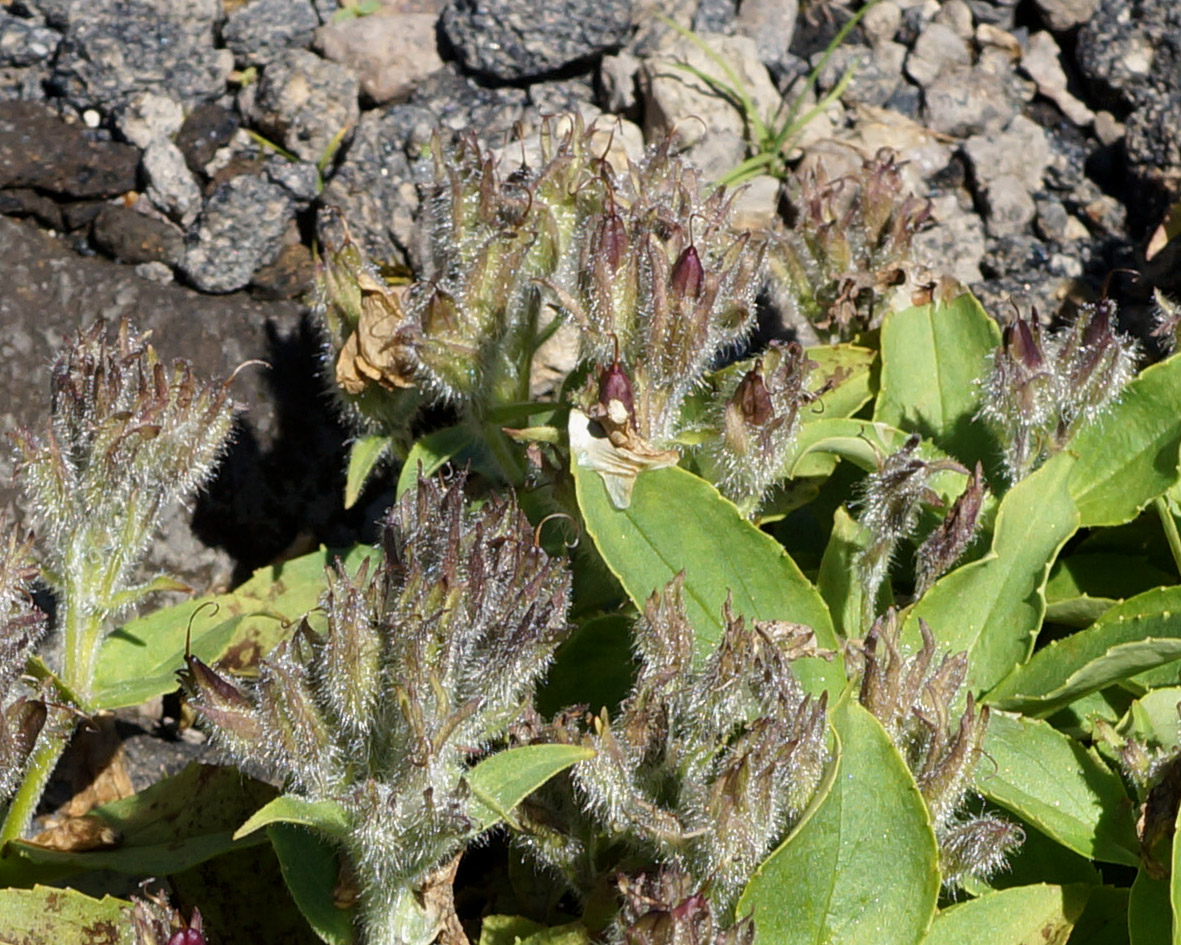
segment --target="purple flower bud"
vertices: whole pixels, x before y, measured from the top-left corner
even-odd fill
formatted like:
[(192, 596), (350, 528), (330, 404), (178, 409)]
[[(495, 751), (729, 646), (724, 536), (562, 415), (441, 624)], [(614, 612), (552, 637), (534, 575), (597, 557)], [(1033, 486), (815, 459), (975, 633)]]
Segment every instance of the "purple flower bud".
[(1020, 317), (1004, 328), (1003, 335), (1004, 349), (1009, 356), (1032, 372), (1041, 371), (1045, 364), (1045, 358), (1035, 311), (1030, 322)]
[(632, 382), (628, 374), (619, 361), (615, 360), (612, 364), (601, 372), (599, 382), (599, 402), (601, 406), (609, 411), (612, 401), (618, 401), (625, 409), (628, 417), (634, 417), (635, 409)]
[(671, 285), (674, 293), (677, 297), (696, 299), (700, 296), (703, 288), (705, 276), (704, 269), (695, 246), (690, 244), (678, 257), (672, 269), (671, 276)]
[(763, 427), (773, 419), (775, 411), (771, 396), (764, 379), (762, 361), (758, 359), (754, 368), (745, 375), (735, 391), (733, 402), (739, 407), (746, 422), (752, 426)]

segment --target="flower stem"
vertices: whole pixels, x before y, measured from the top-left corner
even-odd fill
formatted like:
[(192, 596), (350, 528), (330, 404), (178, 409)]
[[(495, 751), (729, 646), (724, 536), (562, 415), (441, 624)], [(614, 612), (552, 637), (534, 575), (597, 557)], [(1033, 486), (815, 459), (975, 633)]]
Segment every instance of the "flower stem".
[(52, 707), (27, 763), (25, 776), (7, 808), (3, 823), (0, 827), (0, 848), (9, 841), (20, 838), (31, 821), (49, 780), (70, 739), (74, 725), (74, 717), (67, 709)]

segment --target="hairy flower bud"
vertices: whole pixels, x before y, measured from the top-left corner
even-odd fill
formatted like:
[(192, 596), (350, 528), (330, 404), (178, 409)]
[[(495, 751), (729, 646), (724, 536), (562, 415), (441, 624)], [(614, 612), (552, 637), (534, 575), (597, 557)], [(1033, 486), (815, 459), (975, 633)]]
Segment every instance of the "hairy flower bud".
[(957, 498), (939, 526), (925, 539), (916, 552), (916, 577), (915, 598), (919, 598), (931, 587), (938, 578), (951, 569), (971, 544), (976, 534), (979, 515), (987, 487), (984, 483), (982, 465), (978, 462), (964, 490)]

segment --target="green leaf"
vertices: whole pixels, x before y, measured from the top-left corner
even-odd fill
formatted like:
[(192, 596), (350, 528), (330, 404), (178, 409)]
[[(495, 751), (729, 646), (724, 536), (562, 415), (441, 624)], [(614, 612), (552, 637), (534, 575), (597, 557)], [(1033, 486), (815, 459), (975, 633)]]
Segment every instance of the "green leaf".
[(1171, 908), (1171, 893), (1169, 881), (1161, 879), (1155, 879), (1141, 868), (1131, 887), (1128, 906), (1128, 922), (1130, 945), (1174, 945), (1174, 923)]
[(131, 906), (129, 902), (108, 896), (98, 900), (71, 889), (37, 886), (30, 889), (0, 889), (0, 945), (66, 945), (70, 943), (94, 943), (104, 945), (136, 945), (130, 918)]
[(1039, 884), (991, 892), (978, 898), (953, 905), (939, 912), (923, 945), (1045, 945), (1050, 942), (1063, 942), (1082, 913), (1091, 893), (1091, 887), (1085, 885), (1061, 886)]
[(1096, 886), (1092, 891), (1085, 908), (1067, 945), (1129, 945), (1128, 913), (1129, 907), (1129, 887)]
[(594, 756), (594, 749), (576, 745), (540, 744), (519, 747), (495, 753), (479, 763), (465, 775), (465, 779), (474, 797), (468, 813), (475, 824), (474, 832), (478, 832), (504, 820), (512, 823), (512, 812), (521, 801), (555, 775), (576, 763)]
[(965, 292), (949, 303), (936, 302), (886, 314), (881, 331), (881, 390), (875, 403), (874, 420), (920, 434), (970, 467), (977, 461), (990, 462), (996, 454), (996, 447), (982, 425), (973, 421), (981, 397), (976, 382), (987, 369), (987, 358), (1000, 342), (1000, 331), (972, 294)]
[(985, 880), (969, 876), (964, 883), (965, 892), (979, 897), (991, 891), (1045, 883), (1064, 886), (1083, 884), (1097, 886), (1103, 880), (1091, 861), (1067, 849), (1030, 824), (1006, 811), (1003, 816), (1024, 831), (1025, 839), (1017, 850), (1007, 857), (1005, 867)]
[(588, 945), (590, 938), (585, 928), (579, 923), (548, 927), (521, 916), (490, 915), (483, 918), (478, 945)]
[[(598, 473), (572, 464), (577, 498), (587, 529), (607, 566), (617, 577), (636, 606), (641, 609), (654, 591), (662, 590), (683, 569), (685, 573), (684, 600), (700, 656), (716, 646), (724, 629), (722, 607), (730, 596), (734, 613), (750, 620), (784, 620), (811, 626), (820, 647), (836, 651), (837, 641), (824, 599), (777, 542), (745, 519), (734, 505), (704, 480), (678, 467), (647, 471), (638, 476), (629, 508), (616, 510)], [(845, 684), (839, 656), (831, 662), (815, 659), (797, 661), (794, 665), (803, 684), (814, 693), (826, 688), (835, 692)]]
[(1119, 777), (1103, 764), (1097, 754), (1042, 721), (993, 712), (983, 747), (988, 768), (982, 765), (979, 789), (984, 796), (1022, 817), (1067, 848), (1088, 858), (1134, 866), (1139, 863), (1139, 847), (1132, 815), (1132, 804)]
[(104, 641), (98, 657), (92, 709), (113, 709), (134, 705), (177, 689), (176, 672), (183, 667), (187, 632), (191, 631), (191, 652), (209, 665), (219, 661), (229, 672), (253, 668), (300, 618), (316, 607), (325, 588), (325, 568), (338, 556), (351, 572), (367, 557), (377, 553), (369, 546), (357, 546), (345, 553), (322, 550), (257, 570), (251, 578), (231, 593), (206, 596), (161, 609), (125, 624)]
[(831, 536), (823, 556), (817, 578), (817, 587), (829, 608), (837, 634), (844, 639), (862, 636), (862, 586), (856, 565), (857, 556), (867, 547), (866, 533), (849, 514), (843, 505), (834, 511)]
[(926, 619), (941, 647), (950, 652), (967, 651), (969, 658), (968, 687), (977, 691), (986, 691), (1030, 654), (1046, 608), (1043, 591), (1049, 568), (1062, 546), (1077, 528), (1077, 514), (1066, 488), (1072, 459), (1061, 453), (1009, 491), (999, 504), (990, 551), (978, 560), (962, 566), (943, 576), (908, 613), (902, 631), (908, 639), (919, 640), (918, 619)]
[(761, 865), (743, 893), (735, 914), (753, 913), (759, 942), (769, 945), (813, 945), (821, 941), (833, 945), (881, 945), (885, 929), (891, 945), (921, 942), (934, 915), (940, 883), (937, 848), (927, 809), (907, 767), (878, 721), (852, 698), (846, 698), (834, 707), (831, 718), (841, 744), (841, 756), (833, 787), (812, 815)]
[(460, 462), (473, 458), (480, 447), (467, 427), (453, 426), (429, 434), (416, 441), (404, 461), (396, 486), (396, 494), (399, 498), (409, 489), (415, 486), (421, 465), (421, 475), (428, 478), (449, 462)]
[(805, 424), (821, 419), (834, 419), (850, 417), (870, 400), (874, 392), (874, 368), (877, 357), (877, 351), (850, 344), (836, 344), (806, 348), (805, 355), (819, 365), (809, 377), (809, 386), (814, 389), (827, 380), (833, 380), (833, 387), (820, 396), (817, 402), (800, 410), (800, 421)]
[(1161, 748), (1168, 752), (1172, 752), (1181, 747), (1181, 731), (1178, 724), (1178, 706), (1181, 702), (1181, 687), (1167, 687), (1151, 691), (1132, 703), (1125, 720), (1118, 727), (1120, 734), (1130, 735), (1138, 740)]
[(574, 630), (555, 652), (554, 661), (537, 693), (536, 706), (541, 715), (547, 718), (572, 705), (584, 704), (596, 712), (606, 706), (614, 716), (615, 709), (629, 692), (636, 676), (631, 644), (631, 618), (620, 614), (609, 614), (592, 618)]
[(381, 461), (388, 454), (391, 445), (389, 437), (382, 435), (369, 435), (356, 438), (350, 447), (345, 486), (344, 505), (346, 509), (351, 508), (356, 502), (375, 469)]
[(338, 908), (334, 901), (334, 890), (340, 878), (340, 860), (336, 849), (330, 841), (300, 826), (274, 822), (267, 829), (267, 834), (278, 858), (284, 881), (297, 907), (320, 938), (329, 945), (351, 945), (355, 937), (351, 910)]
[(1130, 521), (1151, 501), (1164, 493), (1178, 481), (1178, 457), (1181, 446), (1181, 418), (1176, 407), (1181, 401), (1181, 354), (1147, 368), (1126, 387), (1119, 400), (1105, 416), (1080, 430), (1070, 441), (1068, 449), (1079, 456), (1069, 488), (1080, 512), (1080, 525), (1084, 527), (1119, 524)]
[(101, 869), (136, 875), (166, 875), (179, 872), (221, 854), (260, 843), (261, 839), (234, 840), (234, 831), (249, 815), (274, 797), (275, 788), (245, 777), (234, 769), (192, 763), (178, 775), (159, 782), (139, 794), (95, 808), (90, 814), (115, 829), (122, 838), (118, 848), (80, 852), (58, 851), (19, 841), (10, 844), (10, 854), (16, 854), (26, 863), (63, 868), (63, 872)]
[(339, 804), (331, 800), (314, 801), (294, 795), (287, 794), (274, 799), (253, 814), (234, 834), (234, 840), (246, 837), (258, 830), (275, 823), (297, 824), (316, 830), (329, 837), (343, 839), (349, 835), (350, 823), (347, 811)]
[(1137, 596), (1108, 610), (1100, 620), (1090, 627), (1053, 642), (1037, 651), (1027, 663), (1018, 667), (988, 694), (987, 701), (1002, 708), (1044, 717), (1080, 697), (1181, 657), (1181, 587), (1162, 587)]

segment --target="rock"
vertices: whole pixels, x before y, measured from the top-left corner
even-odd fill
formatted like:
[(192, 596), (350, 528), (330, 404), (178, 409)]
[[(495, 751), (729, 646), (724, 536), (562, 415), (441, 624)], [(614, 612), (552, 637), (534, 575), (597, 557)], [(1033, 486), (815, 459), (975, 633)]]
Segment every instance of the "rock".
[(1044, 245), (1032, 235), (1011, 234), (992, 242), (982, 260), (982, 270), (986, 276), (996, 278), (1038, 270), (1048, 263), (1048, 254)]
[[(692, 31), (699, 33), (719, 32), (729, 34), (733, 32), (737, 13), (737, 0), (697, 0), (692, 17)], [(796, 9), (798, 4), (792, 1), (792, 8)], [(790, 28), (794, 31), (794, 17)]]
[[(594, 87), (589, 78), (576, 77), (571, 79), (548, 80), (536, 81), (529, 84), (528, 94), (531, 111), (537, 116), (584, 113), (591, 117), (597, 116), (601, 112), (593, 104), (596, 98)], [(536, 125), (536, 116), (530, 122), (527, 117), (526, 123)]]
[(1035, 201), (1036, 209), (1036, 230), (1039, 236), (1048, 241), (1061, 244), (1069, 239), (1068, 234), (1069, 225), (1072, 218), (1061, 201), (1053, 198), (1043, 198)]
[(102, 251), (118, 261), (133, 265), (157, 261), (171, 267), (179, 262), (184, 252), (184, 233), (174, 225), (120, 204), (109, 204), (100, 211), (93, 224), (91, 234), (94, 244)]
[(528, 97), (524, 90), (510, 87), (487, 88), (458, 73), (454, 66), (450, 65), (433, 73), (419, 85), (410, 98), (408, 104), (427, 109), (432, 115), (431, 123), (456, 133), (475, 132), (481, 140), (499, 142), (525, 115)]
[(991, 236), (1006, 236), (1025, 232), (1035, 216), (1036, 208), (1034, 201), (1021, 179), (1013, 175), (1001, 175), (991, 180), (983, 190), (986, 207), (986, 227)]
[(146, 196), (159, 210), (186, 227), (193, 222), (201, 210), (202, 200), (201, 190), (186, 163), (184, 156), (177, 146), (167, 139), (159, 139), (150, 143), (143, 153), (141, 165), (147, 185)]
[(23, 67), (40, 65), (48, 62), (57, 50), (61, 38), (60, 34), (53, 30), (40, 25), (33, 20), (18, 18), (0, 10), (0, 67)]
[(954, 193), (932, 198), (932, 215), (935, 225), (917, 234), (912, 244), (914, 257), (935, 273), (948, 275), (967, 285), (979, 282), (981, 278), (980, 263), (986, 248), (984, 228), (980, 218), (973, 213), (962, 210)]
[(966, 0), (976, 22), (992, 24), (1006, 30), (1012, 30), (1015, 23), (1015, 13), (1019, 0)]
[(863, 46), (845, 45), (835, 49), (818, 78), (819, 89), (826, 91), (836, 85), (849, 69), (853, 69), (853, 76), (840, 99), (847, 105), (860, 104), (882, 106), (891, 99), (901, 79), (903, 63), (907, 55), (907, 47), (897, 42), (883, 42), (871, 49)]
[(46, 98), (44, 86), (44, 70), (36, 65), (29, 67), (0, 67), (0, 101), (40, 101)]
[(995, 132), (1007, 125), (1019, 109), (1019, 102), (1012, 96), (1006, 77), (978, 68), (957, 65), (942, 71), (924, 90), (924, 109), (927, 125), (934, 131), (959, 137), (964, 137), (974, 134)]
[(858, 110), (858, 120), (847, 130), (838, 133), (837, 139), (854, 147), (863, 159), (872, 158), (881, 148), (888, 148), (898, 156), (899, 171), (908, 191), (920, 196), (926, 196), (930, 190), (929, 181), (946, 168), (952, 156), (952, 149), (943, 139), (920, 124), (888, 108), (875, 108), (864, 106)]
[(973, 35), (973, 17), (971, 9), (965, 0), (944, 0), (939, 10), (933, 18), (933, 23), (948, 26), (958, 35), (966, 40), (970, 39)]
[[(679, 66), (684, 63), (709, 75), (719, 75), (719, 66), (694, 43), (679, 37), (660, 48), (660, 52), (643, 63), (640, 73), (640, 83), (644, 101), (644, 131), (646, 140), (651, 142), (675, 131), (685, 148), (686, 157), (700, 168), (706, 180), (715, 180), (736, 166), (746, 157), (748, 128), (745, 118), (732, 104), (703, 81)], [(760, 115), (774, 114), (782, 100), (764, 66), (760, 63), (754, 41), (746, 37), (705, 34), (698, 37), (729, 65), (752, 98)]]
[(754, 39), (760, 60), (771, 70), (781, 69), (788, 57), (798, 12), (798, 0), (741, 0), (734, 25), (737, 34)]
[(306, 161), (317, 162), (324, 156), (333, 142), (350, 133), (359, 119), (359, 82), (354, 71), (336, 63), (329, 62), (306, 50), (287, 50), (267, 64), (252, 100), (244, 111), (254, 118), (262, 134)]
[(1032, 192), (1041, 189), (1043, 176), (1050, 161), (1050, 146), (1045, 130), (1023, 115), (1017, 115), (1001, 135), (975, 135), (964, 142), (963, 151), (970, 161), (975, 178), (986, 185), (1001, 177), (1016, 177), (1026, 191)]
[(306, 206), (316, 199), (321, 187), (321, 174), (317, 166), (309, 162), (293, 162), (280, 156), (274, 156), (266, 162), (265, 169), (268, 179), (284, 188), (299, 205)]
[(92, 107), (105, 112), (119, 108), (143, 91), (170, 94), (189, 108), (223, 94), (226, 82), (233, 67), (232, 52), (214, 47), (214, 28), (221, 14), (221, 0), (93, 0), (69, 5), (69, 23), (55, 65), (53, 80), (68, 104), (80, 111)]
[(255, 297), (266, 299), (296, 299), (311, 291), (315, 285), (315, 263), (308, 247), (302, 244), (297, 224), (291, 220), (280, 251), (274, 261), (256, 270), (251, 281), (251, 290)]
[(175, 281), (174, 273), (170, 266), (162, 262), (153, 261), (138, 264), (133, 268), (136, 275), (147, 281), (161, 285), (168, 285)]
[(50, 230), (60, 231), (69, 227), (65, 222), (61, 208), (53, 199), (31, 188), (14, 188), (0, 191), (0, 214), (16, 217), (33, 219)]
[(1039, 93), (1054, 102), (1068, 119), (1080, 127), (1091, 124), (1094, 120), (1094, 114), (1086, 105), (1067, 90), (1067, 77), (1060, 61), (1058, 45), (1048, 32), (1042, 31), (1031, 35), (1020, 64), (1024, 70), (1037, 85)]
[(215, 293), (231, 292), (247, 285), (256, 269), (274, 261), (281, 248), (283, 235), (294, 212), (294, 203), (285, 189), (261, 176), (243, 174), (232, 178), (217, 189), (202, 212), (186, 249), (181, 269), (194, 286), (203, 291)]
[(1094, 132), (1100, 143), (1106, 146), (1110, 146), (1121, 140), (1124, 136), (1126, 131), (1124, 124), (1120, 122), (1109, 112), (1104, 110), (1095, 113), (1094, 124)]
[(907, 58), (905, 66), (907, 75), (920, 85), (925, 87), (931, 84), (940, 74), (954, 66), (970, 66), (972, 61), (970, 42), (946, 24), (932, 22), (920, 34)]
[(309, 0), (250, 0), (230, 13), (222, 27), (221, 33), (225, 44), (234, 54), (237, 65), (243, 68), (253, 65), (264, 65), (285, 49), (308, 46), (320, 20)]
[(82, 128), (64, 123), (45, 105), (33, 102), (1, 102), (0, 107), (0, 189), (27, 187), (75, 198), (115, 196), (136, 188), (139, 150), (129, 145), (108, 141), (102, 142), (91, 140)]
[(219, 105), (209, 104), (199, 106), (191, 111), (177, 134), (175, 143), (184, 155), (189, 168), (196, 174), (203, 174), (219, 149), (229, 144), (238, 128), (238, 119), (232, 112)]
[(384, 14), (380, 11), (372, 15), (326, 24), (316, 33), (316, 46), (325, 58), (353, 69), (359, 77), (361, 90), (368, 100), (378, 104), (406, 98), (422, 79), (443, 66), (443, 62), (437, 50), (436, 31), (437, 16), (431, 13)]
[(371, 258), (381, 263), (405, 264), (416, 233), (415, 215), (419, 202), (406, 149), (429, 138), (434, 117), (428, 110), (401, 105), (364, 112), (345, 159), (321, 195), (318, 216), (318, 229), (321, 245), (331, 242), (332, 233), (324, 230), (335, 219), (343, 218), (347, 223), (352, 238), (360, 244)]
[(119, 131), (126, 140), (142, 149), (157, 140), (170, 140), (179, 132), (184, 122), (184, 109), (180, 103), (168, 95), (146, 92), (136, 96), (117, 112), (115, 123)]
[(902, 12), (898, 4), (892, 0), (880, 0), (880, 2), (865, 12), (861, 21), (861, 28), (871, 46), (882, 42), (893, 41), (896, 37), (902, 22)]
[(440, 26), (465, 69), (500, 80), (511, 81), (540, 76), (568, 67), (621, 47), (628, 37), (631, 21), (631, 0), (452, 0), (443, 14)]
[(1087, 22), (1094, 15), (1100, 0), (1034, 0), (1043, 21), (1049, 29), (1058, 32), (1064, 32)]
[(641, 61), (626, 49), (617, 54), (604, 56), (600, 64), (599, 76), (605, 99), (605, 106), (608, 111), (619, 114), (631, 112), (637, 106), (637, 77)]
[(749, 230), (753, 231), (769, 229), (778, 215), (778, 202), (782, 182), (777, 178), (766, 175), (760, 175), (747, 182), (736, 196), (733, 209), (732, 224), (737, 231)]

